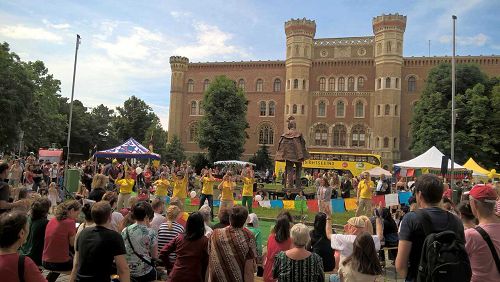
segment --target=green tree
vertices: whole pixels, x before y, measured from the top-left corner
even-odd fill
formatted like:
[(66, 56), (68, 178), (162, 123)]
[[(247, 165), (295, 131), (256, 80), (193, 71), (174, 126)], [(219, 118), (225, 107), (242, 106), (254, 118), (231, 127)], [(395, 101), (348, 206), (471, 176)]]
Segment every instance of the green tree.
[(245, 130), (249, 127), (246, 118), (248, 100), (245, 97), (243, 90), (237, 87), (235, 82), (224, 76), (218, 76), (210, 85), (204, 96), (202, 106), (205, 110), (205, 114), (199, 123), (198, 132), (198, 143), (201, 149), (208, 149), (208, 159), (212, 162), (222, 160), (239, 159), (244, 150), (243, 146), (247, 137)]
[(147, 130), (145, 135), (145, 139), (142, 143), (147, 146), (149, 147), (151, 144), (153, 148), (153, 152), (160, 154), (162, 156), (162, 160), (167, 160), (165, 154), (166, 154), (167, 140), (167, 133), (163, 129), (158, 119), (158, 121), (152, 124)]
[(119, 142), (116, 136), (116, 130), (113, 126), (114, 110), (110, 109), (102, 104), (101, 104), (96, 107), (92, 108), (89, 119), (90, 119), (90, 126), (87, 130), (91, 131), (92, 141), (92, 145), (97, 147), (97, 150), (101, 150), (110, 148), (119, 145)]
[(207, 158), (205, 153), (198, 153), (194, 155), (193, 154), (190, 158), (189, 156), (189, 160), (192, 166), (194, 167), (195, 171), (199, 173), (202, 169), (206, 167), (210, 167), (210, 163), (208, 159)]
[(132, 96), (124, 102), (123, 107), (117, 107), (118, 114), (114, 122), (114, 126), (117, 130), (117, 138), (123, 141), (131, 137), (139, 141), (145, 140), (147, 131), (151, 126), (153, 124), (157, 123), (159, 119), (153, 111), (151, 107), (142, 100), (134, 96)]
[(0, 149), (15, 149), (20, 131), (20, 125), (24, 120), (28, 114), (29, 106), (33, 98), (33, 94), (35, 86), (30, 78), (25, 66), (20, 59), (18, 55), (10, 51), (9, 45), (3, 42), (0, 46), (0, 103), (3, 109), (0, 112), (0, 118), (2, 122), (0, 129), (0, 138), (1, 142)]
[(174, 160), (178, 163), (184, 161), (185, 159), (184, 148), (183, 148), (179, 138), (175, 135), (172, 138), (171, 142), (167, 144), (164, 156), (162, 154), (162, 159), (164, 159), (169, 162), (173, 161)]
[(262, 145), (256, 153), (250, 158), (249, 162), (256, 164), (256, 169), (259, 170), (263, 170), (272, 168), (273, 162), (270, 156), (268, 148), (266, 145)]

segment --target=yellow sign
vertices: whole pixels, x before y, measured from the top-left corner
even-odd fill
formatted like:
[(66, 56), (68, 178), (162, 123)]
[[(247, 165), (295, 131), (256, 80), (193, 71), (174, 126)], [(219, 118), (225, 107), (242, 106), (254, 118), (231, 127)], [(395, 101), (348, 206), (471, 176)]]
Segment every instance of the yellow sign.
[(330, 169), (335, 166), (335, 163), (340, 163), (338, 162), (323, 160), (305, 160), (303, 163), (303, 167), (306, 168), (315, 168)]

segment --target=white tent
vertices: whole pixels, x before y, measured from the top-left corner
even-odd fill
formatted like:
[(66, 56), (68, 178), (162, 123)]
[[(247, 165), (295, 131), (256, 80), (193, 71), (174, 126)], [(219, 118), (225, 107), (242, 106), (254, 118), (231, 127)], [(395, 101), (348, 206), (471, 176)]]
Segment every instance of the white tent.
[(362, 173), (367, 172), (373, 177), (380, 177), (383, 173), (386, 176), (390, 177), (393, 175), (390, 172), (380, 167), (375, 167)]
[[(417, 168), (415, 169), (424, 168), (437, 169), (441, 169), (442, 156), (443, 158), (444, 154), (439, 151), (434, 145), (428, 150), (424, 153), (410, 160), (393, 165), (396, 167), (409, 168)], [(468, 170), (460, 165), (455, 163), (454, 166), (454, 170)], [(448, 160), (448, 169), (451, 169), (451, 160)]]

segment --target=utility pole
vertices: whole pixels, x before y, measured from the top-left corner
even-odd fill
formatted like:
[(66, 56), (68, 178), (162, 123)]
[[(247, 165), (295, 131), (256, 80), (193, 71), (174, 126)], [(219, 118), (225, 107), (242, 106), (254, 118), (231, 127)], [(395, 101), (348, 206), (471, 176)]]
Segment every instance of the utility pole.
[[(456, 118), (455, 111), (455, 93), (456, 77), (455, 70), (456, 66), (455, 61), (455, 37), (456, 29), (455, 29), (457, 17), (454, 15), (452, 15), (453, 29), (453, 36), (452, 67), (452, 103), (451, 108), (452, 106), (451, 113), (451, 160), (450, 187), (454, 192), (454, 164), (455, 142), (455, 116)], [(458, 200), (453, 198), (454, 193), (452, 194), (452, 201)]]
[(75, 51), (74, 66), (72, 84), (71, 98), (70, 102), (69, 121), (68, 127), (67, 142), (67, 153), (65, 165), (65, 170), (69, 169), (68, 168), (70, 155), (70, 141), (71, 137), (72, 117), (73, 105), (74, 93), (75, 81), (76, 71), (77, 61), (78, 51), (80, 43), (81, 37), (77, 34)]

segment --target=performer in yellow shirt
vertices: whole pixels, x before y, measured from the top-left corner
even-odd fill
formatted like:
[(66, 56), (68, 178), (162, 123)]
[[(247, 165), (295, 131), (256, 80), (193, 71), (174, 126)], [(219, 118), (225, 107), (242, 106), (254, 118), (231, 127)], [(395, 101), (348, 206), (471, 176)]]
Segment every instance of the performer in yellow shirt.
[(215, 179), (212, 174), (212, 169), (205, 169), (200, 179), (200, 181), (202, 184), (202, 192), (201, 192), (199, 208), (201, 208), (204, 204), (206, 199), (208, 202), (209, 207), (210, 205), (212, 220), (213, 218), (213, 187), (215, 180)]
[(232, 208), (234, 204), (234, 199), (233, 192), (235, 185), (235, 184), (232, 179), (232, 174), (231, 172), (227, 172), (223, 177), (223, 181), (219, 184), (218, 189), (222, 190), (222, 195), (221, 199), (220, 208)]
[(170, 181), (168, 181), (166, 172), (162, 172), (160, 175), (160, 179), (156, 180), (153, 184), (156, 188), (155, 192), (155, 196), (160, 199), (166, 203), (167, 203), (168, 193), (168, 189), (170, 186)]
[(135, 183), (134, 179), (131, 178), (130, 173), (127, 169), (124, 173), (126, 177), (122, 179), (121, 176), (124, 174), (119, 175), (117, 180), (115, 182), (119, 189), (119, 193), (117, 203), (117, 209), (120, 210), (126, 205), (128, 205), (129, 200), (131, 196), (132, 190)]
[(241, 174), (242, 180), (244, 184), (243, 186), (242, 197), (242, 205), (247, 207), (250, 214), (251, 212), (252, 214), (253, 193), (254, 177), (254, 172), (251, 164), (246, 164), (244, 169), (243, 169)]
[(372, 212), (372, 199), (374, 184), (371, 180), (369, 172), (365, 172), (363, 180), (359, 182), (357, 191), (357, 195), (358, 207), (356, 212), (356, 216), (365, 215), (369, 216)]
[(185, 175), (185, 172), (179, 170), (176, 174), (176, 178), (173, 182), (173, 197), (176, 197), (183, 201), (186, 199), (187, 195), (187, 191), (188, 187), (187, 188), (188, 181), (188, 177), (186, 173)]

